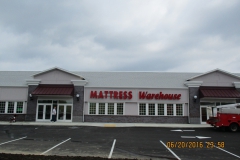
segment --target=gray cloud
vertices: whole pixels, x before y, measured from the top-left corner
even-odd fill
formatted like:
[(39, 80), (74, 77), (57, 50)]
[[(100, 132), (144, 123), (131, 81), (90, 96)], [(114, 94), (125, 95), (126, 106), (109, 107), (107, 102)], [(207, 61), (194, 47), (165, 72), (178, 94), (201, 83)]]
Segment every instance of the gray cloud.
[(108, 71), (112, 70), (131, 71), (194, 71), (201, 72), (220, 68), (227, 71), (234, 72), (239, 72), (240, 67), (237, 63), (240, 59), (239, 55), (240, 25), (240, 3), (238, 0), (222, 1), (193, 1), (187, 0), (179, 2), (177, 1), (166, 1), (152, 0), (148, 1), (122, 0), (113, 1), (109, 0), (97, 1), (79, 1), (75, 0), (65, 1), (60, 0), (56, 1), (28, 0), (16, 1), (0, 1), (0, 36), (3, 42), (0, 45), (0, 66), (1, 70), (43, 70), (51, 67), (58, 66), (67, 70), (96, 71)]

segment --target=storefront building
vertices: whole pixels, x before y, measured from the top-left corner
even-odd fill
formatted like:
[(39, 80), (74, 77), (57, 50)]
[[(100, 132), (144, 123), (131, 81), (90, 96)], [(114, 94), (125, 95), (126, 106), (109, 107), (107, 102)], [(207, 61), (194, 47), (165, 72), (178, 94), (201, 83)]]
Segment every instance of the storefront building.
[(205, 73), (183, 73), (161, 72), (71, 72), (58, 68), (54, 68), (41, 72), (33, 71), (0, 71), (0, 121), (8, 121), (10, 117), (16, 114), (18, 121), (42, 121), (46, 122), (51, 120), (52, 113), (51, 112), (55, 106), (57, 110), (57, 122), (91, 122), (120, 123), (192, 123), (197, 124), (206, 123), (206, 119), (212, 116), (212, 112), (216, 106), (240, 102), (240, 73), (231, 73), (218, 69)]

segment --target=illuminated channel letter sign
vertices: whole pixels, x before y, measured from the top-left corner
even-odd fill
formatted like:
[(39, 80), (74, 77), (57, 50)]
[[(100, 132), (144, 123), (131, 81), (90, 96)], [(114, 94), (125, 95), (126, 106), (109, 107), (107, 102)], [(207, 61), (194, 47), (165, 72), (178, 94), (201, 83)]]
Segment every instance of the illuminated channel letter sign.
[(156, 93), (158, 94), (152, 93), (151, 93), (139, 91), (139, 99), (145, 99), (152, 100), (150, 99), (163, 100), (179, 100), (181, 98), (181, 94), (163, 94), (162, 92)]
[[(108, 99), (106, 98), (115, 99), (121, 99), (125, 100), (128, 99), (132, 99), (132, 91), (91, 91), (90, 94), (90, 98), (93, 99)], [(139, 91), (139, 99), (143, 99), (152, 100), (152, 99), (159, 100), (180, 100), (181, 98), (181, 94), (163, 94), (162, 92), (156, 93), (149, 93), (146, 91)]]
[(132, 99), (132, 91), (98, 91), (100, 92), (96, 91), (91, 91), (90, 96), (90, 98), (101, 99), (107, 99), (109, 97), (111, 99)]

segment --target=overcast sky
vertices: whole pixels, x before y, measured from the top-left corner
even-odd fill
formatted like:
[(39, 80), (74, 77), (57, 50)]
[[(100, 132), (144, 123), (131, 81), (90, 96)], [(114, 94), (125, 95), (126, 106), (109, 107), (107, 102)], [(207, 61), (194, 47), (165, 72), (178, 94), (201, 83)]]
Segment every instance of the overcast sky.
[(217, 68), (230, 72), (236, 72), (240, 73), (240, 0), (144, 0), (26, 0), (0, 0), (0, 70), (4, 71), (17, 70), (34, 70), (39, 71), (46, 70), (55, 66), (70, 71), (159, 71), (182, 72), (205, 72), (213, 70)]

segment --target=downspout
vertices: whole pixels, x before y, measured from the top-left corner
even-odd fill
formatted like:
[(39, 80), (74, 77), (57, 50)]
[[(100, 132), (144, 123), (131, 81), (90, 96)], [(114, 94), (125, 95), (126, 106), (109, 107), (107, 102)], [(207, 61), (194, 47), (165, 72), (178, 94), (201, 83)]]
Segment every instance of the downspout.
[(83, 123), (84, 121), (84, 107), (85, 103), (83, 103)]
[(188, 124), (190, 124), (190, 110), (189, 112), (190, 104), (190, 94), (189, 96), (190, 92), (189, 87), (188, 88), (189, 95), (188, 93), (189, 97), (188, 95)]
[(83, 97), (84, 95), (83, 100), (83, 123), (84, 121), (84, 112), (85, 100), (85, 91), (84, 93), (85, 87), (82, 88), (84, 88), (83, 91), (84, 92)]

